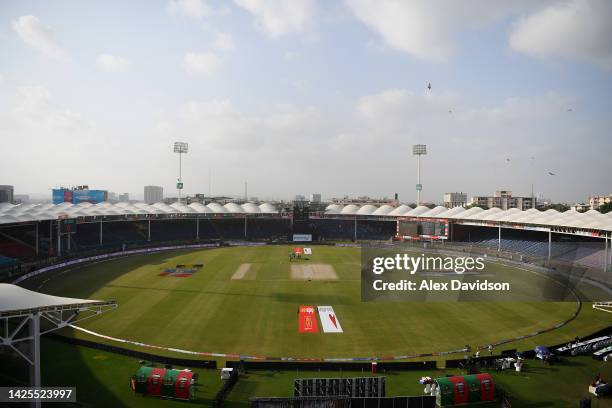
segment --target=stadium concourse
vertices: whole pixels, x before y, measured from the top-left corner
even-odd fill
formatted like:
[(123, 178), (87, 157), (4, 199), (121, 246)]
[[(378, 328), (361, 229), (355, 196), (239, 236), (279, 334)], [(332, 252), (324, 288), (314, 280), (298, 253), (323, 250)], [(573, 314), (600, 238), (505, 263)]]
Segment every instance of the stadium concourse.
[[(428, 207), (356, 205), (329, 204), (324, 211), (310, 212), (305, 219), (298, 219), (293, 208), (278, 208), (272, 203), (255, 204), (181, 203), (166, 204), (124, 203), (113, 204), (106, 202), (98, 204), (0, 204), (0, 270), (15, 268), (24, 263), (61, 256), (76, 256), (79, 252), (121, 250), (170, 243), (189, 243), (207, 241), (242, 240), (276, 242), (292, 241), (292, 234), (309, 234), (314, 242), (387, 240), (398, 239), (436, 241), (520, 254), (522, 261), (545, 260), (557, 260), (580, 263), (591, 268), (609, 270), (612, 238), (612, 213), (604, 214), (594, 210), (581, 213), (572, 210), (561, 213), (552, 209), (545, 211), (538, 210), (463, 208)], [(403, 222), (415, 224), (410, 236), (402, 236), (400, 226)]]

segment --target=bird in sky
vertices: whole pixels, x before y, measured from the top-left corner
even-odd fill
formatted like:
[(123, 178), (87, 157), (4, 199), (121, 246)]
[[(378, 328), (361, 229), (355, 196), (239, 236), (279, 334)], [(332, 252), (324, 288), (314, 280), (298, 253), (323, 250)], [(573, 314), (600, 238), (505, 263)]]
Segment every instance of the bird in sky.
[(431, 83), (428, 83), (428, 87), (427, 85), (428, 90), (431, 90)]
[(506, 158), (506, 161), (509, 162), (510, 162), (510, 158)]
[(573, 110), (573, 108), (568, 108), (567, 110), (568, 112), (572, 112)]
[(552, 176), (555, 176), (556, 174), (552, 172), (549, 171), (548, 174)]

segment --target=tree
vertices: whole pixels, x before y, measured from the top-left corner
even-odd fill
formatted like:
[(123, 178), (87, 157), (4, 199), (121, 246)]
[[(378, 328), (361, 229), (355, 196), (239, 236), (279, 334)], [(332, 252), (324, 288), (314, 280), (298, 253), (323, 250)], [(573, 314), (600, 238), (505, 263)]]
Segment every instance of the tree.
[(597, 209), (603, 214), (607, 213), (611, 211), (612, 211), (612, 202), (610, 202), (603, 205), (602, 205)]
[(489, 207), (485, 205), (471, 204), (466, 207), (468, 209), (476, 207), (478, 207), (484, 210), (488, 210), (489, 208)]
[(545, 210), (553, 209), (559, 212), (564, 212), (570, 209), (569, 208), (567, 205), (558, 203), (556, 204), (552, 204), (544, 206), (540, 208), (543, 211), (547, 211)]

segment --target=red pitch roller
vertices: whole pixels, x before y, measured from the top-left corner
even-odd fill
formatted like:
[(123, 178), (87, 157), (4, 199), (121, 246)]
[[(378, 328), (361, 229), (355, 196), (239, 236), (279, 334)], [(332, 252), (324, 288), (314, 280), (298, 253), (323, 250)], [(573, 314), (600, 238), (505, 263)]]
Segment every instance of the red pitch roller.
[(318, 324), (314, 306), (300, 306), (298, 314), (298, 327), (299, 333), (318, 333)]

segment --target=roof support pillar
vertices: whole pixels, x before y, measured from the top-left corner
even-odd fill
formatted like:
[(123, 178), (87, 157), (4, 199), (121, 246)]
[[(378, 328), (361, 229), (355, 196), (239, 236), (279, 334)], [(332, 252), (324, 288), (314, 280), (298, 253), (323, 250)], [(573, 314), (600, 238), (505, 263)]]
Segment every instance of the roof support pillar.
[(198, 241), (200, 240), (199, 231), (199, 216), (196, 216), (196, 240)]
[[(30, 379), (30, 387), (41, 387), (40, 349), (40, 316), (39, 312), (36, 312), (31, 315), (29, 329), (30, 335), (32, 339), (30, 343), (31, 351)], [(41, 401), (39, 399), (31, 403), (31, 407), (41, 407)]]
[(610, 247), (609, 254), (608, 263), (607, 263), (609, 268), (612, 270), (612, 232), (608, 234), (608, 235), (610, 242), (609, 249)]
[(60, 224), (61, 220), (58, 220), (57, 223), (57, 256), (61, 256), (61, 229)]
[(608, 246), (608, 238), (606, 234), (604, 237), (605, 242), (604, 261), (604, 272), (607, 272), (608, 268), (608, 251), (609, 253)]
[(148, 222), (148, 230), (147, 241), (150, 242), (151, 240), (151, 221), (149, 217)]
[(52, 229), (53, 223), (50, 219), (49, 224), (49, 247), (48, 252), (49, 250), (49, 256), (51, 256), (53, 249), (53, 236)]
[(498, 226), (498, 252), (502, 251), (501, 250), (501, 223), (499, 223)]
[(103, 244), (103, 223), (104, 222), (100, 221), (99, 228), (99, 245), (102, 246)]
[(552, 236), (552, 230), (550, 229), (549, 228), (548, 246), (548, 259), (549, 263), (551, 259), (551, 254)]

